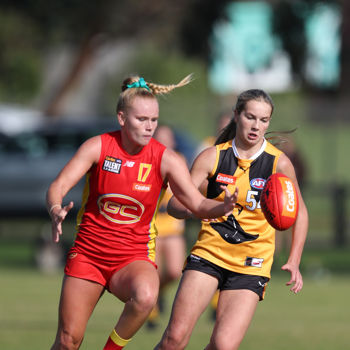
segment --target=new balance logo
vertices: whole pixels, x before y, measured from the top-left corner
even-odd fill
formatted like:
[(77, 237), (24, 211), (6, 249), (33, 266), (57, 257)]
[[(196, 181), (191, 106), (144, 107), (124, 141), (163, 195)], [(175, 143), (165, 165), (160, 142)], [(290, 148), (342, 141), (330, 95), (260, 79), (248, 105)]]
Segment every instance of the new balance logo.
[(122, 166), (130, 167), (130, 168), (134, 166), (135, 162), (133, 161), (126, 161), (124, 165)]

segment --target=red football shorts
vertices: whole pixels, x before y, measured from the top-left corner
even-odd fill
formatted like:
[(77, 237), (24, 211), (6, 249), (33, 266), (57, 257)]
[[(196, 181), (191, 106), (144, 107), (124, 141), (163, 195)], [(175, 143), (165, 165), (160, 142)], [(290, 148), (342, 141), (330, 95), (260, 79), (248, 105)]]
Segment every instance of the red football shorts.
[(134, 261), (138, 261), (142, 260), (147, 261), (157, 267), (155, 263), (149, 259), (135, 256), (127, 258), (122, 259), (117, 263), (107, 263), (103, 261), (92, 258), (87, 256), (82, 253), (74, 251), (74, 248), (69, 251), (64, 271), (66, 275), (96, 282), (102, 285), (108, 290), (110, 280), (113, 274)]

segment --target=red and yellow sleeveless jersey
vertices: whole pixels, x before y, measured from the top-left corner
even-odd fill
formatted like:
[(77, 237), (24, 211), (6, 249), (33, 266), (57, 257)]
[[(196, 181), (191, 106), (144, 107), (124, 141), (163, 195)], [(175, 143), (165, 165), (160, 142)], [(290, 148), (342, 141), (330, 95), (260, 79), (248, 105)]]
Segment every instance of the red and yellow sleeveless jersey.
[(237, 185), (239, 191), (237, 203), (231, 215), (222, 217), (210, 222), (203, 221), (197, 241), (192, 249), (191, 253), (204, 258), (224, 268), (235, 272), (269, 277), (273, 258), (275, 243), (275, 231), (266, 220), (260, 206), (260, 195), (266, 181), (271, 174), (276, 172), (277, 161), (282, 152), (265, 140), (259, 152), (250, 160), (240, 159), (231, 141), (216, 146), (217, 154), (216, 163), (208, 179), (207, 197), (222, 201), (225, 193), (221, 190), (220, 185), (227, 185), (232, 194)]
[(77, 252), (81, 252), (89, 256), (112, 263), (128, 257), (134, 257), (147, 258), (154, 262), (155, 258), (155, 245), (156, 229), (154, 223), (157, 210), (165, 189), (160, 171), (161, 161), (165, 147), (153, 139), (136, 155), (130, 155), (122, 149), (120, 131), (101, 134), (101, 152), (98, 164), (94, 165), (87, 174), (83, 197), (82, 206), (78, 214), (77, 225), (78, 230), (73, 249)]
[(183, 235), (185, 228), (185, 224), (184, 220), (180, 220), (175, 218), (171, 216), (167, 213), (167, 205), (172, 195), (170, 188), (165, 192), (163, 199), (160, 204), (155, 224), (158, 232), (158, 237), (165, 237), (177, 235)]

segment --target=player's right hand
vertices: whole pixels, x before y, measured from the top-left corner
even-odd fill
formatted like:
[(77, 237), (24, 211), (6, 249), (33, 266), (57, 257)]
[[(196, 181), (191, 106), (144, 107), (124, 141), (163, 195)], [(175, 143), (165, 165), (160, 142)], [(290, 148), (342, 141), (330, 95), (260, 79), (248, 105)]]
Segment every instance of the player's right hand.
[(51, 214), (52, 222), (52, 239), (54, 243), (58, 243), (60, 235), (62, 235), (62, 223), (64, 220), (69, 211), (73, 208), (74, 204), (72, 201), (69, 204), (61, 208), (58, 207), (53, 209)]

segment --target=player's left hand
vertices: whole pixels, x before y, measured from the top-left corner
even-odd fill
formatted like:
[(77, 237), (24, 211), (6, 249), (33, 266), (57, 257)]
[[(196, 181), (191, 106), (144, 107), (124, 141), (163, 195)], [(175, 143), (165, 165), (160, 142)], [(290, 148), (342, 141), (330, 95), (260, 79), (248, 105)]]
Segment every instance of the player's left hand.
[(301, 291), (301, 290), (303, 286), (303, 279), (298, 266), (295, 265), (290, 263), (287, 263), (280, 268), (285, 271), (289, 271), (291, 275), (291, 276), (290, 280), (285, 284), (288, 286), (292, 285), (293, 286), (289, 289), (296, 294)]
[(227, 216), (231, 215), (237, 201), (238, 195), (238, 188), (236, 187), (234, 192), (232, 195), (231, 193), (228, 189), (227, 186), (221, 185), (220, 188), (225, 191), (224, 205), (225, 207), (225, 216)]

